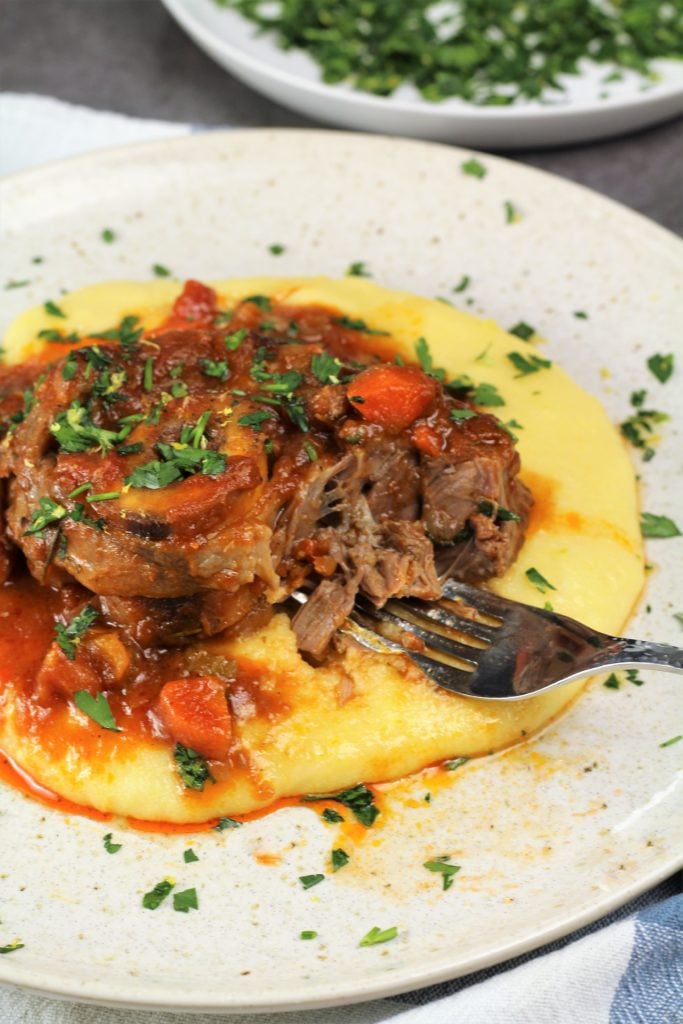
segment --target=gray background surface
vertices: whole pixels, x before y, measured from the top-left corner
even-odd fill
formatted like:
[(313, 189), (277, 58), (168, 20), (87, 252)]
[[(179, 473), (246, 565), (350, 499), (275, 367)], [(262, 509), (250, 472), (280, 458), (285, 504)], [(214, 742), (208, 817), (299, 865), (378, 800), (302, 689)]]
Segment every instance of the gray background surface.
[[(0, 0), (0, 87), (5, 90), (40, 93), (99, 108), (130, 114), (214, 125), (317, 127), (321, 126), (266, 99), (224, 72), (188, 39), (157, 0)], [(521, 161), (577, 181), (628, 205), (678, 233), (683, 235), (683, 119), (678, 119), (614, 140), (569, 147), (509, 154)]]

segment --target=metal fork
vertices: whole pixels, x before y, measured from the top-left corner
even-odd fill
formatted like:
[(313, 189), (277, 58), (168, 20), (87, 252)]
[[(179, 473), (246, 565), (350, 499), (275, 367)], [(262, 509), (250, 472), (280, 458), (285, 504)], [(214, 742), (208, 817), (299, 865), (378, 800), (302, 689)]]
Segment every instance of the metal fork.
[[(391, 600), (380, 610), (364, 597), (358, 597), (350, 616), (338, 632), (353, 638), (358, 644), (382, 654), (406, 654), (440, 687), (466, 696), (485, 699), (518, 700), (581, 678), (612, 669), (636, 669), (643, 666), (683, 673), (683, 650), (670, 645), (611, 636), (594, 630), (562, 614), (525, 605), (451, 579), (444, 584), (442, 598), (434, 603), (415, 599)], [(310, 595), (299, 589), (291, 595), (299, 604), (305, 603)]]

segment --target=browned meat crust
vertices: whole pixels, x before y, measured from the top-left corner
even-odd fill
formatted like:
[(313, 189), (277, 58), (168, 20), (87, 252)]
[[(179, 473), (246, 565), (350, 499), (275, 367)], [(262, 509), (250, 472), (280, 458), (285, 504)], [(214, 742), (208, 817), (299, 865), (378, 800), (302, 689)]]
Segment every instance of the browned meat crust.
[(114, 337), (75, 351), (46, 368), (33, 365), (0, 372), (0, 397), (5, 437), (0, 443), (0, 475), (6, 482), (0, 572), (8, 571), (10, 547), (20, 548), (34, 577), (54, 587), (77, 582), (99, 598), (101, 611), (142, 646), (178, 645), (234, 625), (255, 608), (279, 602), (306, 579), (313, 595), (292, 621), (301, 649), (320, 658), (360, 591), (379, 606), (393, 596), (439, 597), (444, 575), (477, 581), (503, 574), (522, 544), (532, 496), (518, 479), (519, 461), (512, 439), (495, 418), (452, 396), (441, 383), (410, 369), (425, 397), (418, 414), (400, 428), (363, 408), (358, 374), (377, 361), (357, 328), (343, 331), (333, 313), (318, 314), (315, 329), (298, 328), (287, 311), (275, 310), (265, 324), (240, 320), (239, 309), (230, 323), (126, 338), (123, 346)]

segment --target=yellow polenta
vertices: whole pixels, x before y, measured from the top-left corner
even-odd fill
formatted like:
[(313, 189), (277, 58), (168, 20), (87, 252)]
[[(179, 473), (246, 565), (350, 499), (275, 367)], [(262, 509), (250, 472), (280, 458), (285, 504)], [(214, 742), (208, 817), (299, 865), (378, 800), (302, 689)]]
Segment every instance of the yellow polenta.
[[(299, 656), (286, 615), (279, 614), (263, 630), (239, 640), (214, 640), (206, 645), (267, 669), (259, 685), (272, 688), (282, 711), (269, 718), (236, 711), (235, 726), (246, 765), (200, 793), (183, 788), (174, 766), (170, 743), (144, 741), (101, 730), (85, 722), (91, 742), (43, 745), (16, 730), (10, 710), (0, 731), (0, 747), (39, 782), (75, 802), (134, 817), (166, 821), (193, 822), (255, 810), (283, 796), (334, 791), (356, 783), (390, 780), (450, 756), (489, 753), (539, 728), (572, 699), (581, 683), (512, 705), (466, 699), (438, 689), (406, 662), (351, 648), (336, 666), (313, 668)], [(438, 302), (384, 289), (363, 279), (290, 278), (262, 277), (215, 283), (222, 307), (256, 292), (293, 305), (323, 304), (390, 333), (411, 356), (416, 338), (426, 337), (435, 362), (453, 376), (464, 375), (496, 385), (506, 403), (496, 411), (504, 421), (516, 420), (523, 477), (538, 501), (526, 541), (515, 565), (491, 589), (529, 604), (542, 604), (551, 596), (553, 608), (608, 632), (620, 631), (643, 585), (643, 566), (634, 475), (624, 446), (601, 406), (557, 366), (519, 377), (507, 354), (515, 351), (528, 355), (534, 348), (495, 325)], [(137, 315), (147, 328), (162, 322), (181, 287), (175, 281), (147, 283), (114, 282), (87, 288), (59, 298), (66, 317), (57, 326), (81, 334), (108, 329), (126, 315)], [(20, 315), (7, 332), (5, 346), (10, 363), (27, 358), (39, 348), (38, 331), (56, 324), (40, 307)], [(532, 566), (557, 588), (543, 596), (524, 575)]]

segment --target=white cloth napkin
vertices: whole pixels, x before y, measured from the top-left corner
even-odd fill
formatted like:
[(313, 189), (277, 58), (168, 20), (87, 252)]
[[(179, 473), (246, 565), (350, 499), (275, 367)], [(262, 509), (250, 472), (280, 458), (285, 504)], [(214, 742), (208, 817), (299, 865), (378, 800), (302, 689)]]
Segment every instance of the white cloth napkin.
[[(301, 1011), (291, 1014), (196, 1016), (161, 1012), (151, 1018), (147, 1013), (56, 1001), (13, 989), (0, 990), (0, 1024), (162, 1024), (178, 1024), (181, 1020), (198, 1024), (364, 1024), (390, 1020), (395, 1024), (678, 1024), (683, 1024), (683, 898), (680, 894), (680, 880), (671, 879), (609, 917), (550, 946), (487, 971), (394, 998), (334, 1009)], [(138, 119), (67, 104), (48, 97), (0, 93), (0, 174), (12, 173), (52, 160), (122, 143), (183, 135), (194, 129), (191, 125)]]

